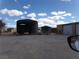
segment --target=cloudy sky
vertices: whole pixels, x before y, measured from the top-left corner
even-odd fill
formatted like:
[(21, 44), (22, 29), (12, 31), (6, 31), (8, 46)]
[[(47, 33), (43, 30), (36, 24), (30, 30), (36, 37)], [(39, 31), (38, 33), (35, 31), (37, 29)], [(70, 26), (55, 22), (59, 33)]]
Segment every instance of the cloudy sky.
[(27, 18), (38, 21), (39, 27), (47, 25), (48, 26), (52, 27), (56, 27), (57, 24), (64, 24), (74, 22), (79, 22), (79, 6), (78, 8), (79, 4), (79, 0), (0, 0), (0, 19), (3, 19), (4, 23), (5, 21), (7, 25), (5, 26), (12, 27), (16, 27), (16, 21), (22, 19), (27, 19)]

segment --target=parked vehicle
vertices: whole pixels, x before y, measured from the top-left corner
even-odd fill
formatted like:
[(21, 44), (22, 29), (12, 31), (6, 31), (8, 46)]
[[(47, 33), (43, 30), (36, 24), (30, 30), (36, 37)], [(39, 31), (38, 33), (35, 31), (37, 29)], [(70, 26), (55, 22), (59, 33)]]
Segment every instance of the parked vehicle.
[(20, 34), (26, 34), (24, 33), (32, 34), (36, 34), (38, 29), (38, 22), (33, 20), (27, 19), (23, 19), (25, 20), (18, 20), (17, 23), (17, 33)]
[(67, 39), (67, 41), (71, 49), (75, 51), (79, 52), (79, 35), (74, 35), (76, 36), (69, 36)]

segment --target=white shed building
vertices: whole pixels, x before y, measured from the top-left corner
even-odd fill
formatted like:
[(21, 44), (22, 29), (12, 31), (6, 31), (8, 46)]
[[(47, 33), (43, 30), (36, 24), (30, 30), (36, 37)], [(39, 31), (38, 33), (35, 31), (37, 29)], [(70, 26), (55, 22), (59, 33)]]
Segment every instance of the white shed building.
[(63, 29), (63, 33), (67, 35), (71, 35), (73, 31), (72, 30), (72, 25), (68, 24), (70, 25), (64, 25)]
[(63, 34), (68, 35), (79, 35), (79, 22), (75, 22), (75, 23), (64, 24), (60, 25), (61, 26), (64, 28), (59, 27), (59, 25), (57, 27), (59, 32), (59, 28), (61, 29)]
[(79, 35), (79, 23), (76, 23), (76, 34)]

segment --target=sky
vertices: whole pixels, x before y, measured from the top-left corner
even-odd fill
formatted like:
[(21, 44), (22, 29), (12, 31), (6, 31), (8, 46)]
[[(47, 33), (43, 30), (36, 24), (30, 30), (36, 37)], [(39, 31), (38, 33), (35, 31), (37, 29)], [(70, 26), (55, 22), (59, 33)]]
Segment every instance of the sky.
[(78, 8), (79, 4), (79, 0), (0, 0), (0, 19), (2, 19), (5, 23), (6, 21), (6, 26), (9, 27), (16, 27), (16, 22), (17, 20), (26, 19), (30, 19), (38, 21), (38, 25), (39, 27), (46, 26), (55, 27), (60, 24), (65, 24), (75, 22), (79, 22), (79, 17), (78, 17), (79, 15), (79, 11), (78, 13), (79, 9), (79, 6)]

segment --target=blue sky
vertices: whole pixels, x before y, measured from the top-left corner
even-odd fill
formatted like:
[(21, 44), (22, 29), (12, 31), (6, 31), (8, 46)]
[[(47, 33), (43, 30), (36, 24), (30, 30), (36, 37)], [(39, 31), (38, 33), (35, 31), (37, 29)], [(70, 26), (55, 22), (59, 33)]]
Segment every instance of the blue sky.
[(28, 18), (38, 21), (39, 25), (39, 27), (46, 25), (53, 27), (56, 27), (57, 24), (62, 24), (74, 22), (79, 22), (79, 16), (78, 18), (79, 14), (79, 12), (78, 14), (79, 9), (78, 5), (79, 6), (78, 0), (0, 0), (0, 19), (4, 19), (2, 20), (5, 21), (7, 25), (5, 26), (12, 27), (16, 27), (16, 21), (22, 19), (27, 19)]

